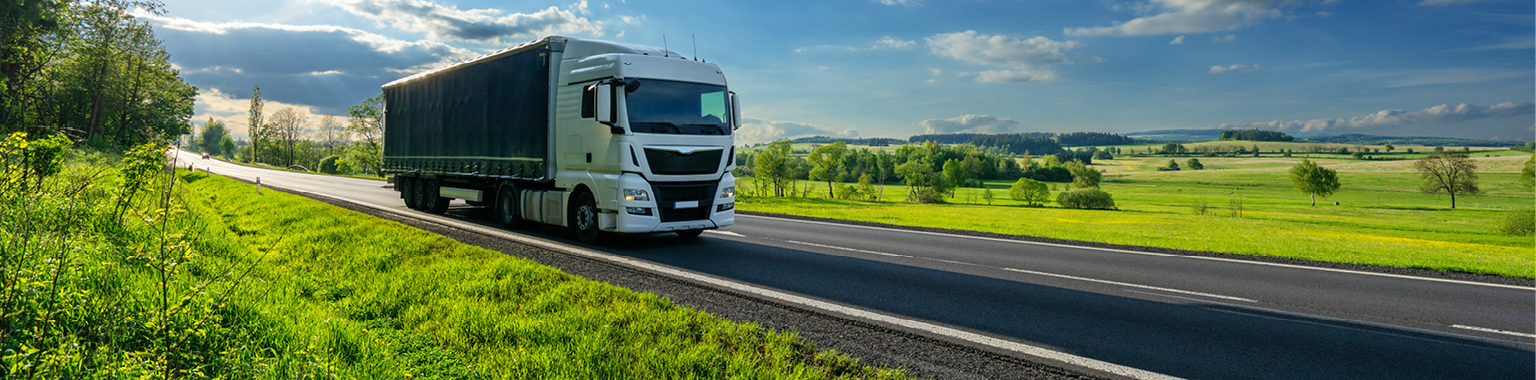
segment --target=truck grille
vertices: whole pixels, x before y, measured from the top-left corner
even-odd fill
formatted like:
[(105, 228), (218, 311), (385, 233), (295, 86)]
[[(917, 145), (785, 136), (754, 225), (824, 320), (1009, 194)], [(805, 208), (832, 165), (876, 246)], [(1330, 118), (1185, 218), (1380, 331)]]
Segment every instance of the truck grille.
[[(686, 183), (652, 183), (656, 196), (661, 222), (668, 222), (700, 220), (708, 219), (710, 212), (713, 208), (713, 199), (715, 198), (718, 184), (717, 182), (688, 182)], [(681, 201), (698, 201), (699, 205), (695, 208), (675, 209), (675, 203)], [(716, 151), (717, 156), (720, 151)]]
[(714, 174), (721, 164), (723, 149), (718, 149), (694, 152), (690, 154), (684, 154), (680, 152), (646, 147), (644, 151), (652, 173), (666, 175)]

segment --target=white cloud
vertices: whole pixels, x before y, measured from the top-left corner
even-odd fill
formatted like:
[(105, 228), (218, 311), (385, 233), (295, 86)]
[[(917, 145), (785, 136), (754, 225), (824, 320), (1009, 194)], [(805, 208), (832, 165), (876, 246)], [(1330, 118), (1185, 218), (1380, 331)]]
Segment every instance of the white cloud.
[(1169, 42), (1170, 45), (1174, 45), (1183, 44), (1186, 36), (1180, 35)]
[(884, 36), (873, 43), (871, 50), (886, 49), (909, 49), (915, 46), (917, 42), (910, 40), (902, 40), (889, 36)]
[(1328, 17), (1332, 15), (1332, 13), (1325, 11), (1320, 11), (1315, 13), (1316, 16), (1321, 17)]
[(1519, 50), (1536, 48), (1536, 37), (1527, 34), (1526, 36), (1520, 37), (1503, 42), (1475, 47), (1469, 50)]
[(1021, 126), (1020, 122), (1005, 118), (999, 118), (989, 115), (980, 115), (969, 114), (947, 119), (929, 119), (921, 121), (919, 125), (925, 128), (924, 134), (972, 133), (1005, 133), (1010, 132)]
[(1218, 36), (1212, 38), (1212, 42), (1231, 42), (1236, 40), (1236, 34), (1229, 34), (1225, 36)]
[(1533, 74), (1531, 70), (1494, 69), (1490, 68), (1453, 68), (1449, 69), (1418, 70), (1386, 74), (1381, 76), (1396, 77), (1387, 82), (1385, 87), (1405, 87), (1422, 85), (1475, 83), (1512, 78), (1529, 77)]
[(978, 74), (977, 81), (1009, 83), (1028, 82), (1046, 82), (1055, 80), (1057, 76), (1052, 67), (1057, 64), (1074, 63), (1062, 53), (1079, 45), (1074, 41), (1055, 41), (1042, 36), (1023, 39), (1002, 35), (983, 35), (973, 31), (966, 32), (938, 34), (924, 39), (932, 54), (985, 65), (1000, 66), (1006, 69), (984, 71)]
[(912, 7), (913, 6), (921, 6), (921, 0), (875, 0), (878, 2), (885, 5), (892, 6), (898, 6), (896, 5)]
[(1122, 23), (1118, 22), (1111, 26), (1066, 28), (1063, 32), (1069, 35), (1086, 36), (1112, 35), (1127, 36), (1202, 33), (1232, 30), (1268, 19), (1281, 18), (1284, 14), (1279, 7), (1311, 1), (1303, 0), (1151, 0), (1162, 13), (1136, 18)]
[(1300, 120), (1285, 121), (1281, 120), (1266, 122), (1231, 124), (1221, 124), (1220, 129), (1244, 129), (1297, 130), (1304, 132), (1316, 132), (1344, 128), (1372, 128), (1398, 128), (1419, 125), (1442, 125), (1473, 120), (1525, 116), (1531, 115), (1536, 108), (1532, 103), (1521, 103), (1507, 102), (1486, 107), (1463, 103), (1456, 106), (1445, 104), (1418, 111), (1384, 110), (1366, 115), (1349, 118)]
[[(399, 30), (427, 33), (431, 39), (446, 39), (480, 43), (503, 43), (502, 38), (529, 39), (551, 34), (587, 33), (596, 36), (604, 35), (601, 23), (593, 22), (570, 11), (553, 6), (534, 13), (515, 13), (503, 15), (504, 11), (497, 9), (475, 9), (465, 10), (421, 0), (321, 0), (354, 14), (359, 15)], [(578, 11), (585, 13), (586, 6), (584, 2), (577, 4)]]
[(1235, 72), (1239, 73), (1257, 71), (1263, 69), (1258, 65), (1254, 65), (1250, 66), (1238, 64), (1232, 64), (1234, 65), (1227, 66), (1215, 65), (1210, 68), (1209, 72), (1213, 74), (1219, 74), (1231, 72)]
[(738, 145), (747, 145), (770, 142), (780, 139), (821, 135), (835, 137), (854, 138), (858, 137), (858, 131), (850, 129), (838, 131), (808, 123), (788, 121), (779, 121), (769, 120), (752, 117), (743, 117), (742, 125), (736, 134), (735, 140)]
[(638, 17), (626, 15), (621, 15), (620, 18), (621, 21), (627, 24), (632, 24), (636, 25), (641, 23), (641, 22), (646, 20), (647, 16), (643, 15)]

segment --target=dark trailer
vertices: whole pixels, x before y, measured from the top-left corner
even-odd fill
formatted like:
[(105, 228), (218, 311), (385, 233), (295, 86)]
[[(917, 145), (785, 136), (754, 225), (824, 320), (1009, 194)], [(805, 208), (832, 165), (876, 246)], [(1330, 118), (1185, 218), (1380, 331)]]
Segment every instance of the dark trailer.
[(383, 86), (385, 106), (383, 168), (384, 173), (457, 176), (544, 181), (552, 177), (550, 131), (554, 129), (553, 103), (558, 62), (550, 62), (560, 48), (547, 40), (541, 40), (485, 55), (475, 59), (410, 76)]

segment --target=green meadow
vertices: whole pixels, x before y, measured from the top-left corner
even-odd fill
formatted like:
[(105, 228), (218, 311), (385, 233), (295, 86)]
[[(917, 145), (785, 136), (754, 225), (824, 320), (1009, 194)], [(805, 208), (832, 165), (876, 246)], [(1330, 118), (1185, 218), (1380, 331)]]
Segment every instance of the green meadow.
[[(1293, 189), (1286, 171), (1305, 156), (1199, 157), (1206, 170), (1156, 171), (1173, 158), (1183, 167), (1189, 157), (1139, 157), (1123, 155), (1113, 160), (1096, 160), (1093, 167), (1105, 172), (1100, 188), (1114, 196), (1118, 211), (1064, 209), (1051, 202), (1042, 207), (1029, 207), (1009, 197), (1007, 181), (987, 181), (984, 188), (959, 188), (946, 204), (921, 204), (905, 202), (907, 188), (898, 183), (880, 187), (881, 201), (826, 200), (825, 182), (799, 181), (798, 186), (812, 186), (811, 198), (741, 197), (739, 210), (1108, 243), (1251, 255), (1523, 277), (1536, 277), (1536, 257), (1531, 236), (1507, 236), (1499, 230), (1510, 210), (1530, 210), (1536, 198), (1517, 183), (1520, 167), (1530, 155), (1505, 149), (1475, 153), (1482, 196), (1457, 196), (1457, 209), (1451, 209), (1449, 196), (1418, 193), (1419, 178), (1410, 160), (1384, 161), (1358, 160), (1342, 154), (1313, 155), (1312, 160), (1337, 171), (1342, 189), (1311, 207), (1308, 196)], [(751, 189), (752, 178), (739, 179), (738, 189)], [(1053, 194), (1069, 189), (1065, 183), (1052, 184)], [(989, 205), (983, 193), (990, 189), (995, 199)]]

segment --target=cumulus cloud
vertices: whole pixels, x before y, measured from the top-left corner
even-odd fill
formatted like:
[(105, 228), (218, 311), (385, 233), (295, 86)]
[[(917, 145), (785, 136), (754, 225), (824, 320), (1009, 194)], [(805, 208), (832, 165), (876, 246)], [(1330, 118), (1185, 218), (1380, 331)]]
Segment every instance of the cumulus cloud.
[(1383, 128), (1396, 128), (1423, 125), (1439, 126), (1460, 122), (1531, 115), (1536, 108), (1532, 103), (1521, 103), (1507, 102), (1490, 106), (1479, 106), (1465, 103), (1453, 106), (1447, 104), (1431, 107), (1418, 111), (1384, 110), (1369, 114), (1350, 118), (1299, 120), (1230, 124), (1223, 124), (1219, 127), (1226, 129), (1247, 129), (1298, 130), (1302, 132), (1318, 132), (1336, 129)]
[[(246, 89), (242, 98), (214, 88), (202, 91), (195, 99), (194, 114), (191, 120), (197, 123), (200, 128), (211, 118), (225, 124), (234, 139), (248, 139), (249, 113), (251, 89)], [(317, 107), (270, 100), (264, 94), (263, 101), (263, 113), (269, 116), (281, 109), (291, 107), (308, 115), (308, 124), (311, 129), (317, 129), (320, 125), (320, 121), (325, 113)], [(332, 113), (345, 120), (345, 113)]]
[(925, 134), (972, 133), (1005, 133), (1010, 132), (1021, 126), (1020, 122), (1010, 119), (997, 117), (989, 115), (980, 115), (969, 114), (958, 117), (945, 119), (929, 119), (921, 121), (919, 125), (925, 128)]
[(1127, 36), (1202, 33), (1232, 30), (1265, 20), (1283, 17), (1281, 7), (1311, 1), (1301, 0), (1152, 0), (1149, 4), (1155, 5), (1160, 12), (1110, 26), (1065, 28), (1064, 32), (1069, 35), (1084, 36), (1116, 35)]
[(1171, 45), (1183, 44), (1186, 36), (1180, 35), (1169, 42), (1170, 46)]
[(1213, 74), (1219, 74), (1231, 72), (1235, 72), (1239, 73), (1257, 71), (1263, 69), (1258, 65), (1254, 65), (1250, 66), (1238, 64), (1232, 64), (1234, 65), (1227, 66), (1215, 65), (1210, 68), (1209, 72)]
[(839, 131), (808, 123), (789, 121), (779, 121), (750, 117), (743, 117), (741, 126), (736, 135), (735, 140), (738, 145), (747, 145), (770, 142), (780, 139), (822, 135), (834, 137), (855, 138), (859, 136), (856, 130), (850, 129)]
[(152, 23), (183, 76), (189, 83), (205, 91), (213, 90), (228, 94), (249, 94), (253, 86), (261, 85), (265, 100), (315, 106), (317, 113), (342, 114), (345, 108), (379, 92), (382, 84), (419, 71), (476, 56), (474, 52), (433, 41), (403, 41), (355, 29), (325, 25), (291, 25), (236, 22), (213, 23), (143, 14), (135, 16)]
[(321, 0), (349, 12), (399, 30), (425, 33), (432, 39), (460, 40), (468, 42), (505, 44), (504, 38), (515, 39), (531, 39), (542, 35), (557, 34), (587, 33), (596, 36), (603, 36), (602, 24), (577, 16), (577, 12), (586, 13), (586, 5), (584, 1), (575, 5), (576, 12), (553, 6), (534, 13), (516, 13), (506, 14), (500, 9), (475, 9), (465, 10), (421, 0)]
[(984, 65), (1001, 66), (1003, 70), (989, 70), (978, 73), (976, 80), (982, 82), (1010, 83), (1029, 82), (1048, 82), (1057, 79), (1053, 66), (1059, 64), (1073, 64), (1063, 52), (1079, 45), (1074, 41), (1055, 41), (1042, 36), (1023, 39), (1002, 35), (984, 35), (972, 30), (964, 32), (939, 34), (923, 39), (932, 54)]

